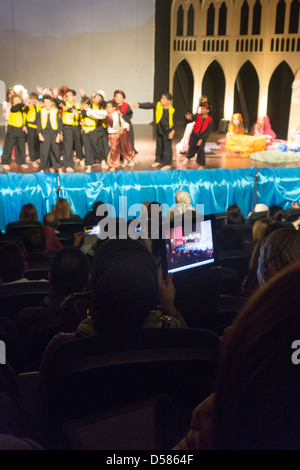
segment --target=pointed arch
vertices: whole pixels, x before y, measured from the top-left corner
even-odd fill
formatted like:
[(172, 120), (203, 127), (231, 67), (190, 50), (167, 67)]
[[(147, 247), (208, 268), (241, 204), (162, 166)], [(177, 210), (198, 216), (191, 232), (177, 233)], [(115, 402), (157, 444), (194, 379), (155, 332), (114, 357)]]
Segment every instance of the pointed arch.
[(182, 5), (180, 5), (177, 11), (177, 22), (176, 35), (179, 36), (183, 36), (184, 18), (184, 11)]
[(215, 8), (213, 3), (211, 2), (207, 10), (207, 14), (206, 31), (206, 35), (208, 36), (212, 36), (214, 35), (214, 31), (215, 13)]
[(192, 112), (193, 108), (194, 81), (194, 76), (190, 65), (186, 59), (183, 59), (178, 65), (175, 71), (173, 79), (173, 101), (174, 107), (176, 111), (174, 118), (175, 122), (184, 121), (184, 117), (187, 112)]
[(261, 14), (262, 8), (260, 0), (256, 0), (256, 1), (253, 8), (253, 14), (252, 31), (252, 35), (260, 35), (261, 25)]
[(202, 84), (202, 93), (208, 96), (208, 101), (213, 105), (212, 114), (214, 128), (216, 131), (219, 127), (220, 122), (223, 117), (224, 113), (225, 86), (225, 75), (222, 67), (218, 61), (214, 59), (207, 68), (203, 77)]
[(286, 8), (286, 4), (284, 0), (279, 0), (276, 7), (276, 19), (275, 30), (275, 34), (283, 34), (284, 32), (285, 16)]
[(227, 7), (225, 2), (223, 1), (220, 7), (219, 12), (218, 34), (220, 36), (224, 36), (226, 35), (227, 23)]
[(268, 96), (267, 113), (278, 138), (282, 139), (286, 139), (288, 130), (290, 108), (291, 102), (292, 84), (294, 80), (294, 75), (290, 67), (286, 61), (282, 61), (275, 69), (270, 79), (268, 90)]
[(256, 122), (258, 109), (259, 85), (259, 78), (256, 70), (252, 62), (248, 60), (243, 65), (238, 72), (235, 83), (234, 92), (234, 113), (239, 112), (243, 115), (244, 123), (249, 132), (251, 132), (254, 123)]
[(249, 12), (249, 6), (247, 0), (244, 0), (244, 1), (241, 8), (240, 23), (240, 35), (246, 35), (248, 34), (248, 30)]
[(192, 4), (190, 4), (187, 15), (187, 36), (193, 36), (194, 34), (194, 23), (195, 13), (194, 8)]
[(298, 32), (299, 23), (299, 19), (300, 1), (298, 0), (293, 0), (290, 6), (289, 28), (289, 34), (297, 34)]

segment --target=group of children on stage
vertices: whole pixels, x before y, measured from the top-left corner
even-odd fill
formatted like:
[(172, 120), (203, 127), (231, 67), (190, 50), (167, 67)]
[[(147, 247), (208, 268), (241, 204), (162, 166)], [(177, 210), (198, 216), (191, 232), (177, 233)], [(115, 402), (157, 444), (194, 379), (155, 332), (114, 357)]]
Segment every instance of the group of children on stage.
[[(79, 102), (75, 91), (67, 87), (42, 90), (37, 86), (38, 93), (32, 92), (25, 98), (13, 89), (7, 90), (7, 98), (3, 106), (3, 114), (6, 120), (6, 128), (2, 160), (3, 169), (9, 171), (14, 150), (15, 162), (23, 168), (27, 168), (25, 146), (27, 140), (29, 157), (33, 167), (42, 172), (48, 171), (73, 172), (76, 159), (89, 173), (95, 160), (99, 161), (103, 169), (114, 171), (119, 167), (134, 167), (136, 151), (134, 144), (134, 133), (131, 120), (134, 108), (155, 109), (157, 132), (155, 160), (151, 167), (166, 170), (171, 169), (173, 157), (174, 119), (175, 108), (171, 105), (173, 97), (169, 92), (163, 93), (159, 102), (135, 103), (127, 103), (124, 91), (115, 89), (113, 98), (107, 102), (103, 90), (95, 91), (90, 97), (86, 96), (84, 88), (80, 89), (81, 98)], [(199, 168), (203, 167), (205, 163), (204, 147), (212, 128), (211, 107), (206, 98), (199, 103), (199, 110), (195, 115), (187, 117), (194, 123), (190, 133), (189, 141), (190, 145), (184, 163), (196, 155)]]

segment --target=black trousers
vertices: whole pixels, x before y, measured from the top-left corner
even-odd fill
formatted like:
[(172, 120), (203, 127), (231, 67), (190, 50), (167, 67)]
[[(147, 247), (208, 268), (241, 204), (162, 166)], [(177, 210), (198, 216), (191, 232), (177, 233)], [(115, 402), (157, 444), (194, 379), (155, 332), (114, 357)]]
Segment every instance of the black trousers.
[(2, 159), (2, 164), (11, 164), (12, 158), (12, 151), (15, 146), (15, 162), (20, 165), (25, 164), (26, 157), (25, 152), (25, 133), (23, 132), (23, 128), (19, 128), (9, 125), (7, 127), (7, 131), (5, 136)]
[(27, 127), (27, 138), (28, 148), (30, 159), (31, 163), (32, 162), (36, 161), (39, 157), (39, 142), (37, 134), (37, 128)]
[(168, 139), (168, 135), (162, 134), (157, 133), (156, 148), (156, 157), (155, 161), (163, 165), (170, 165), (172, 164), (173, 156), (172, 143), (173, 143), (172, 139)]
[(61, 168), (63, 165), (61, 159), (61, 144), (56, 142), (57, 133), (58, 132), (54, 131), (50, 133), (43, 133), (44, 141), (40, 143), (40, 163), (39, 170), (43, 170), (51, 168)]
[(108, 137), (107, 129), (105, 128), (101, 125), (100, 125), (96, 127), (98, 138), (98, 144), (100, 151), (100, 161), (107, 161), (107, 159), (110, 149)]
[(200, 146), (197, 145), (198, 141), (202, 138), (200, 136), (200, 138), (192, 131), (190, 138), (188, 151), (187, 152), (186, 157), (189, 158), (193, 158), (197, 153), (197, 156), (196, 161), (198, 165), (204, 166), (205, 164), (205, 147), (206, 141), (202, 139), (202, 142)]
[(68, 125), (63, 125), (63, 159), (65, 167), (73, 167), (74, 163), (74, 149), (76, 152), (76, 157), (81, 160), (84, 158), (82, 147), (82, 141), (80, 129), (78, 126)]
[(96, 129), (87, 133), (82, 132), (83, 147), (84, 145), (85, 161), (86, 165), (93, 165), (95, 159), (101, 160), (102, 158), (102, 152), (100, 146), (99, 132)]

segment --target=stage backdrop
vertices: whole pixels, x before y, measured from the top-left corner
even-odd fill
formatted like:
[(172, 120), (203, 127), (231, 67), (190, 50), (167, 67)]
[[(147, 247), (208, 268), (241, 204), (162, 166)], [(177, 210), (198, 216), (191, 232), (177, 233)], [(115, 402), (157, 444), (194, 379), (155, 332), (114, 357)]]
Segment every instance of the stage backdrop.
[(41, 222), (45, 213), (49, 212), (59, 196), (65, 198), (70, 202), (72, 211), (82, 217), (89, 211), (96, 200), (100, 200), (113, 206), (117, 215), (128, 219), (140, 214), (128, 212), (133, 204), (141, 205), (144, 201), (156, 201), (169, 207), (174, 206), (176, 191), (183, 189), (190, 193), (193, 205), (204, 204), (204, 214), (225, 212), (229, 205), (235, 203), (239, 205), (245, 217), (252, 211), (254, 202), (270, 205), (277, 204), (286, 209), (290, 207), (293, 201), (300, 203), (300, 188), (299, 184), (300, 168), (267, 168), (257, 169), (253, 167), (249, 169), (236, 169), (154, 171), (137, 172), (133, 171), (121, 171), (113, 173), (83, 173), (61, 174), (59, 178), (55, 175), (38, 173), (29, 175), (10, 173), (0, 176), (0, 229), (4, 232), (7, 223), (18, 220), (22, 205), (28, 203), (33, 203), (37, 209)]
[[(100, 89), (105, 91), (107, 99), (111, 99), (114, 89), (123, 89), (126, 93), (128, 101), (151, 101), (153, 97), (154, 53), (154, 22), (155, 0), (54, 0), (50, 1), (30, 0), (0, 0), (0, 79), (8, 87), (20, 84), (30, 92), (36, 90), (36, 86), (51, 87), (65, 85), (79, 91), (79, 87), (85, 87), (88, 95)], [(153, 113), (139, 109), (134, 115), (134, 123), (148, 123), (152, 121)], [(1, 111), (1, 124), (3, 120)]]

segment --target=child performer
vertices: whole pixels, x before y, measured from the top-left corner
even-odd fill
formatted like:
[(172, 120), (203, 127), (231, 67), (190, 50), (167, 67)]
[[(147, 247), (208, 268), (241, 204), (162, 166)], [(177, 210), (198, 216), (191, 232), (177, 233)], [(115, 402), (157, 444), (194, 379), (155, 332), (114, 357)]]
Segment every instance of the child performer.
[(255, 125), (253, 135), (256, 136), (266, 136), (267, 146), (271, 145), (276, 136), (275, 132), (272, 130), (270, 122), (268, 116), (261, 116), (263, 117), (258, 117), (258, 118)]
[(80, 161), (80, 165), (84, 167), (84, 157), (82, 149), (82, 144), (80, 128), (79, 123), (79, 114), (73, 112), (73, 110), (81, 110), (81, 105), (76, 102), (76, 92), (73, 90), (67, 90), (65, 96), (66, 94), (66, 99), (65, 106), (63, 106), (62, 120), (63, 124), (63, 158), (65, 167), (67, 172), (73, 172), (74, 160), (74, 147), (76, 152), (76, 156)]
[(124, 160), (124, 163), (127, 158), (129, 161), (128, 166), (134, 166), (134, 159), (135, 153), (134, 151), (128, 135), (129, 125), (122, 117), (120, 111), (115, 110), (117, 106), (115, 101), (112, 100), (107, 102), (106, 107), (107, 115), (106, 119), (107, 129), (110, 147), (110, 150), (107, 161), (110, 167), (110, 171), (114, 171), (120, 164), (120, 158), (122, 153)]
[(233, 114), (230, 122), (228, 128), (227, 135), (243, 135), (244, 133), (244, 127), (242, 115), (240, 113), (237, 113)]
[(102, 153), (99, 144), (99, 134), (97, 128), (99, 120), (97, 120), (87, 116), (86, 113), (87, 109), (93, 105), (89, 97), (84, 96), (81, 101), (82, 110), (80, 120), (82, 131), (82, 137), (84, 149), (85, 157), (85, 163), (87, 166), (86, 172), (91, 172), (91, 167), (94, 163), (95, 158), (101, 161), (102, 157)]
[[(110, 148), (109, 147), (107, 128), (105, 123), (105, 119), (97, 119), (97, 124), (96, 129), (98, 137), (98, 144), (100, 155), (100, 159), (99, 157), (101, 163), (102, 169), (108, 169), (107, 160)], [(106, 106), (105, 95), (103, 90), (99, 90), (93, 93), (91, 97), (91, 103), (92, 101), (91, 108), (93, 110), (105, 110)]]
[(43, 106), (39, 113), (37, 123), (37, 131), (40, 143), (40, 171), (44, 172), (46, 170), (50, 168), (56, 168), (60, 172), (62, 172), (61, 152), (61, 148), (60, 144), (62, 135), (62, 123), (58, 108), (54, 104), (54, 99), (49, 95), (45, 95), (43, 98)]
[(12, 97), (15, 93), (13, 88), (11, 87), (7, 89), (6, 94), (6, 101), (3, 102), (2, 107), (3, 112), (3, 116), (6, 122), (5, 125), (5, 133), (7, 129), (7, 124), (10, 116), (11, 100)]
[(2, 158), (2, 162), (4, 170), (9, 170), (12, 158), (12, 151), (15, 146), (15, 162), (23, 168), (28, 168), (25, 162), (26, 161), (25, 146), (25, 116), (23, 110), (28, 98), (23, 102), (19, 95), (16, 94), (12, 96), (11, 101), (12, 105), (10, 109), (10, 114), (9, 119), (7, 125), (7, 131), (5, 135), (4, 145)]
[(37, 116), (40, 111), (41, 107), (38, 103), (38, 94), (33, 92), (29, 94), (29, 99), (27, 104), (24, 109), (25, 114), (26, 118), (26, 129), (28, 148), (30, 159), (34, 167), (38, 167), (36, 161), (39, 157), (39, 141), (37, 133)]
[(132, 146), (135, 151), (136, 154), (138, 152), (135, 150), (134, 141), (134, 133), (132, 123), (131, 121), (133, 116), (133, 111), (130, 106), (126, 101), (125, 103), (126, 96), (123, 90), (115, 90), (114, 93), (114, 99), (117, 105), (117, 110), (120, 110), (122, 114), (123, 119), (130, 124), (130, 128), (128, 132), (128, 133)]
[(190, 158), (193, 158), (197, 154), (196, 161), (199, 169), (203, 169), (205, 165), (205, 145), (210, 133), (212, 129), (212, 119), (209, 114), (211, 110), (211, 105), (207, 102), (201, 102), (201, 112), (197, 118), (194, 125), (190, 138), (189, 144), (189, 148), (186, 155), (186, 159), (182, 162), (186, 165)]
[(193, 130), (194, 122), (197, 118), (199, 115), (201, 111), (201, 103), (206, 101), (207, 103), (208, 99), (206, 95), (202, 95), (199, 99), (196, 114), (187, 113), (185, 116), (188, 123), (185, 129), (184, 134), (180, 142), (176, 145), (176, 149), (179, 154), (183, 154), (187, 152), (189, 145), (189, 141), (192, 130)]
[(138, 107), (142, 109), (156, 109), (157, 138), (156, 143), (156, 160), (152, 165), (153, 169), (162, 165), (161, 170), (167, 170), (171, 169), (173, 155), (172, 144), (175, 131), (173, 127), (173, 118), (175, 110), (171, 104), (173, 98), (172, 93), (166, 92), (162, 94), (161, 100), (157, 103), (150, 103), (152, 102), (131, 104), (132, 108)]

